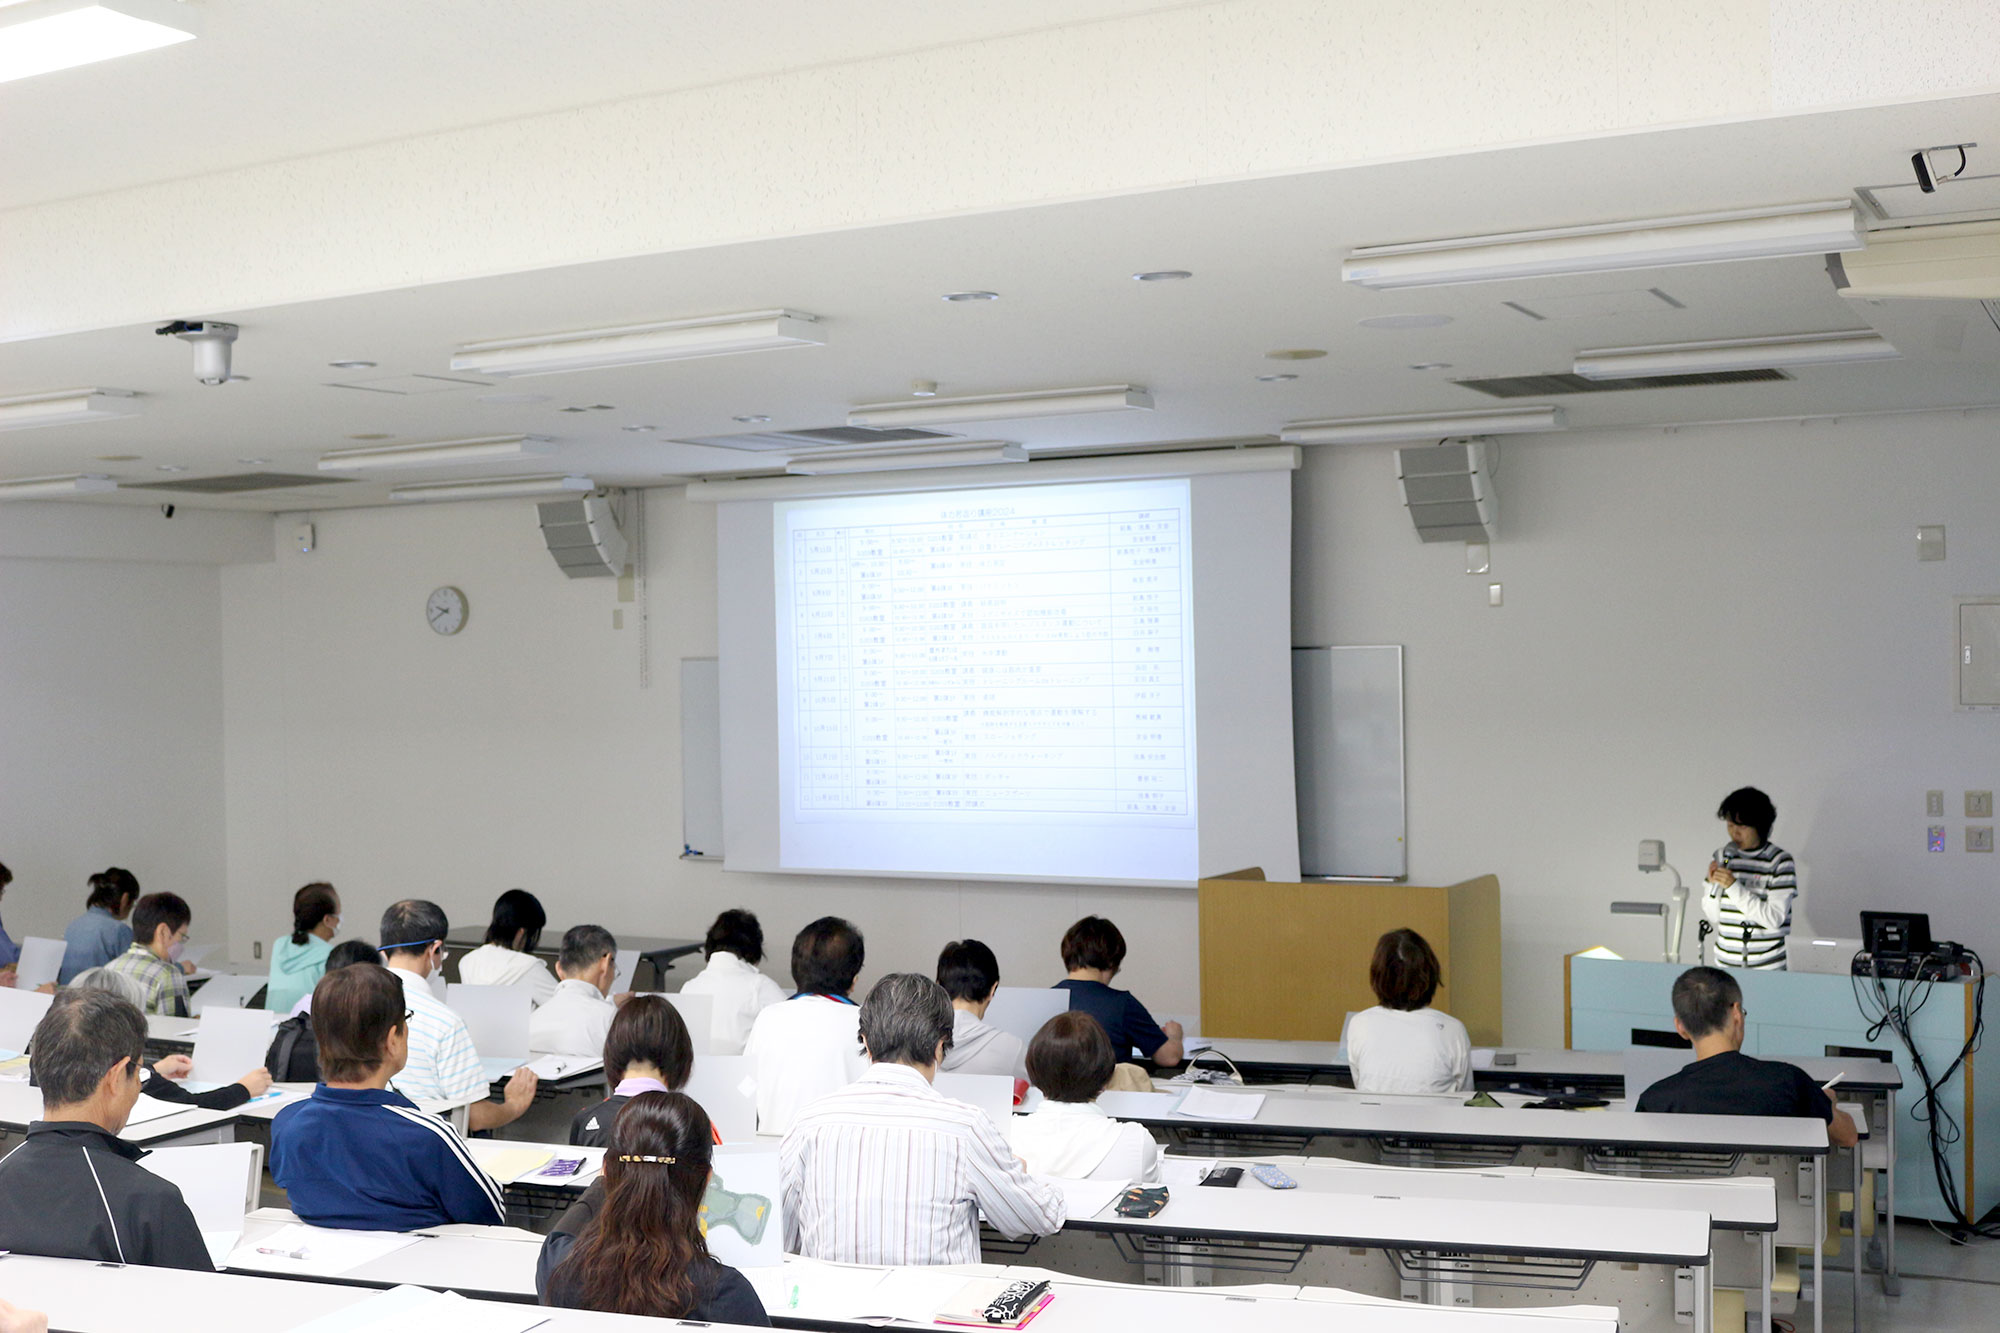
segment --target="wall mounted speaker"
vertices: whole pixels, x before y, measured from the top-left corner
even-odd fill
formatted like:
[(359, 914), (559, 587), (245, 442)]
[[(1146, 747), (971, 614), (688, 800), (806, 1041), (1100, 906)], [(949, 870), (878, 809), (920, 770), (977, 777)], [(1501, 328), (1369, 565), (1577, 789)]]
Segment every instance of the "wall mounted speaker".
[(1497, 529), (1497, 503), (1492, 477), (1497, 460), (1497, 448), (1489, 438), (1450, 439), (1435, 445), (1396, 449), (1398, 477), (1403, 499), (1421, 540), (1426, 542), (1449, 541), (1492, 542)]
[(538, 503), (541, 533), (555, 562), (569, 578), (615, 578), (622, 574), (628, 560), (628, 543), (617, 521), (609, 496), (593, 494)]

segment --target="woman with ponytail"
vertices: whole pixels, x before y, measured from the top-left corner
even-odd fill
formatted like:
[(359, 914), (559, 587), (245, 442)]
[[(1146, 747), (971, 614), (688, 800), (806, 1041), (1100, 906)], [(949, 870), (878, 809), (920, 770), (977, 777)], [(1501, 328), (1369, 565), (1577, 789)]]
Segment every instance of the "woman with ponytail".
[(269, 1011), (288, 1014), (303, 996), (309, 995), (325, 972), (333, 938), (339, 927), (341, 906), (337, 891), (329, 883), (313, 882), (299, 889), (293, 898), (293, 933), (273, 941), (265, 1007)]
[(60, 984), (67, 986), (82, 971), (106, 965), (124, 954), (133, 942), (133, 931), (126, 921), (141, 894), (139, 884), (132, 872), (118, 866), (90, 876), (86, 912), (71, 921), (65, 929), (66, 952), (57, 977)]
[(769, 1320), (753, 1288), (739, 1272), (713, 1259), (708, 1251), (699, 1213), (710, 1177), (713, 1130), (706, 1112), (690, 1098), (679, 1092), (643, 1092), (626, 1103), (615, 1120), (601, 1176), (568, 1211), (545, 1241), (537, 1267), (537, 1291), (544, 1304), (568, 1308), (752, 1326), (769, 1326)]

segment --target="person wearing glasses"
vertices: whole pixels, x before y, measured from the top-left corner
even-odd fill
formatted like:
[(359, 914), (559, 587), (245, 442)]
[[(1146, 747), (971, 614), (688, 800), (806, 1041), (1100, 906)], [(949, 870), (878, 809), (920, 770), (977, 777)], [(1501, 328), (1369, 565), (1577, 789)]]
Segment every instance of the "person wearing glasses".
[(272, 1178), (287, 1192), (289, 1209), (308, 1224), (340, 1229), (404, 1231), (459, 1222), (497, 1225), (504, 1221), (503, 1189), (476, 1163), (455, 1129), (388, 1086), (404, 1068), (411, 1047), (413, 1017), (400, 982), (387, 969), (355, 965), (327, 974), (314, 989), (312, 1019), (323, 1079), (310, 1098), (284, 1107), (270, 1129)]
[[(449, 928), (445, 912), (434, 902), (411, 899), (392, 904), (381, 918), (382, 959), (392, 976), (402, 984), (410, 1014), (406, 1056), (394, 1078), (396, 1090), (409, 1098), (456, 1101), (478, 1096), (469, 1109), (469, 1128), (474, 1132), (506, 1125), (519, 1118), (532, 1104), (538, 1081), (535, 1073), (525, 1067), (515, 1070), (506, 1083), (502, 1102), (486, 1100), (487, 1081), (465, 1022), (432, 993), (428, 978), (443, 969), (445, 958), (444, 938)], [(316, 988), (314, 1032), (324, 1054), (324, 1039), (319, 1037)]]
[(189, 969), (179, 958), (189, 934), (191, 911), (185, 900), (169, 891), (142, 896), (132, 911), (133, 942), (124, 953), (106, 965), (108, 971), (131, 978), (144, 993), (144, 1012), (172, 1017), (187, 1017), (190, 1013), (190, 993), (186, 978)]

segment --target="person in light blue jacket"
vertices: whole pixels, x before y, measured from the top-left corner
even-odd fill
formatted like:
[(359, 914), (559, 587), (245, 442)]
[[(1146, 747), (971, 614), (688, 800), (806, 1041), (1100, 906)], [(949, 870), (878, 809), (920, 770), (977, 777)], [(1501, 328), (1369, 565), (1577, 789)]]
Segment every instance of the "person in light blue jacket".
[(265, 1006), (266, 1010), (288, 1014), (301, 998), (311, 993), (324, 972), (340, 922), (341, 905), (337, 891), (329, 883), (315, 882), (304, 886), (293, 896), (293, 933), (273, 942)]
[(133, 944), (133, 929), (125, 922), (141, 893), (137, 879), (128, 869), (113, 867), (90, 877), (86, 913), (71, 921), (65, 929), (66, 950), (57, 981), (67, 986), (76, 975), (91, 968), (103, 966), (122, 956)]

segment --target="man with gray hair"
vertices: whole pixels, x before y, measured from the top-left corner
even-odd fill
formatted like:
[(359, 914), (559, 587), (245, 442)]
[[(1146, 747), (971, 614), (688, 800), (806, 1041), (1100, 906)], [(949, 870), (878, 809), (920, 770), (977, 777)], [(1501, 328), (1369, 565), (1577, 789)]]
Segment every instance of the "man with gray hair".
[(211, 1271), (214, 1267), (196, 1221), (175, 1185), (137, 1165), (144, 1151), (118, 1137), (139, 1097), (146, 1024), (136, 1005), (106, 990), (85, 989), (60, 992), (33, 1032), (30, 1069), (44, 1096), (43, 1118), (28, 1125), (25, 1142), (0, 1161), (0, 1249), (31, 1255)]
[(559, 981), (553, 996), (534, 1011), (530, 1021), (529, 1048), (536, 1053), (599, 1057), (618, 1007), (609, 997), (616, 970), (616, 938), (602, 926), (585, 924), (571, 927), (565, 934), (555, 969)]
[(780, 1145), (786, 1249), (805, 1257), (852, 1263), (903, 1265), (973, 1263), (980, 1259), (979, 1217), (1008, 1237), (1052, 1234), (1067, 1220), (1061, 1193), (1029, 1176), (984, 1111), (940, 1095), (931, 1084), (953, 1036), (954, 1012), (945, 989), (926, 976), (893, 973), (876, 984), (860, 1011), (860, 1035), (872, 1064), (858, 1081), (806, 1106)]

